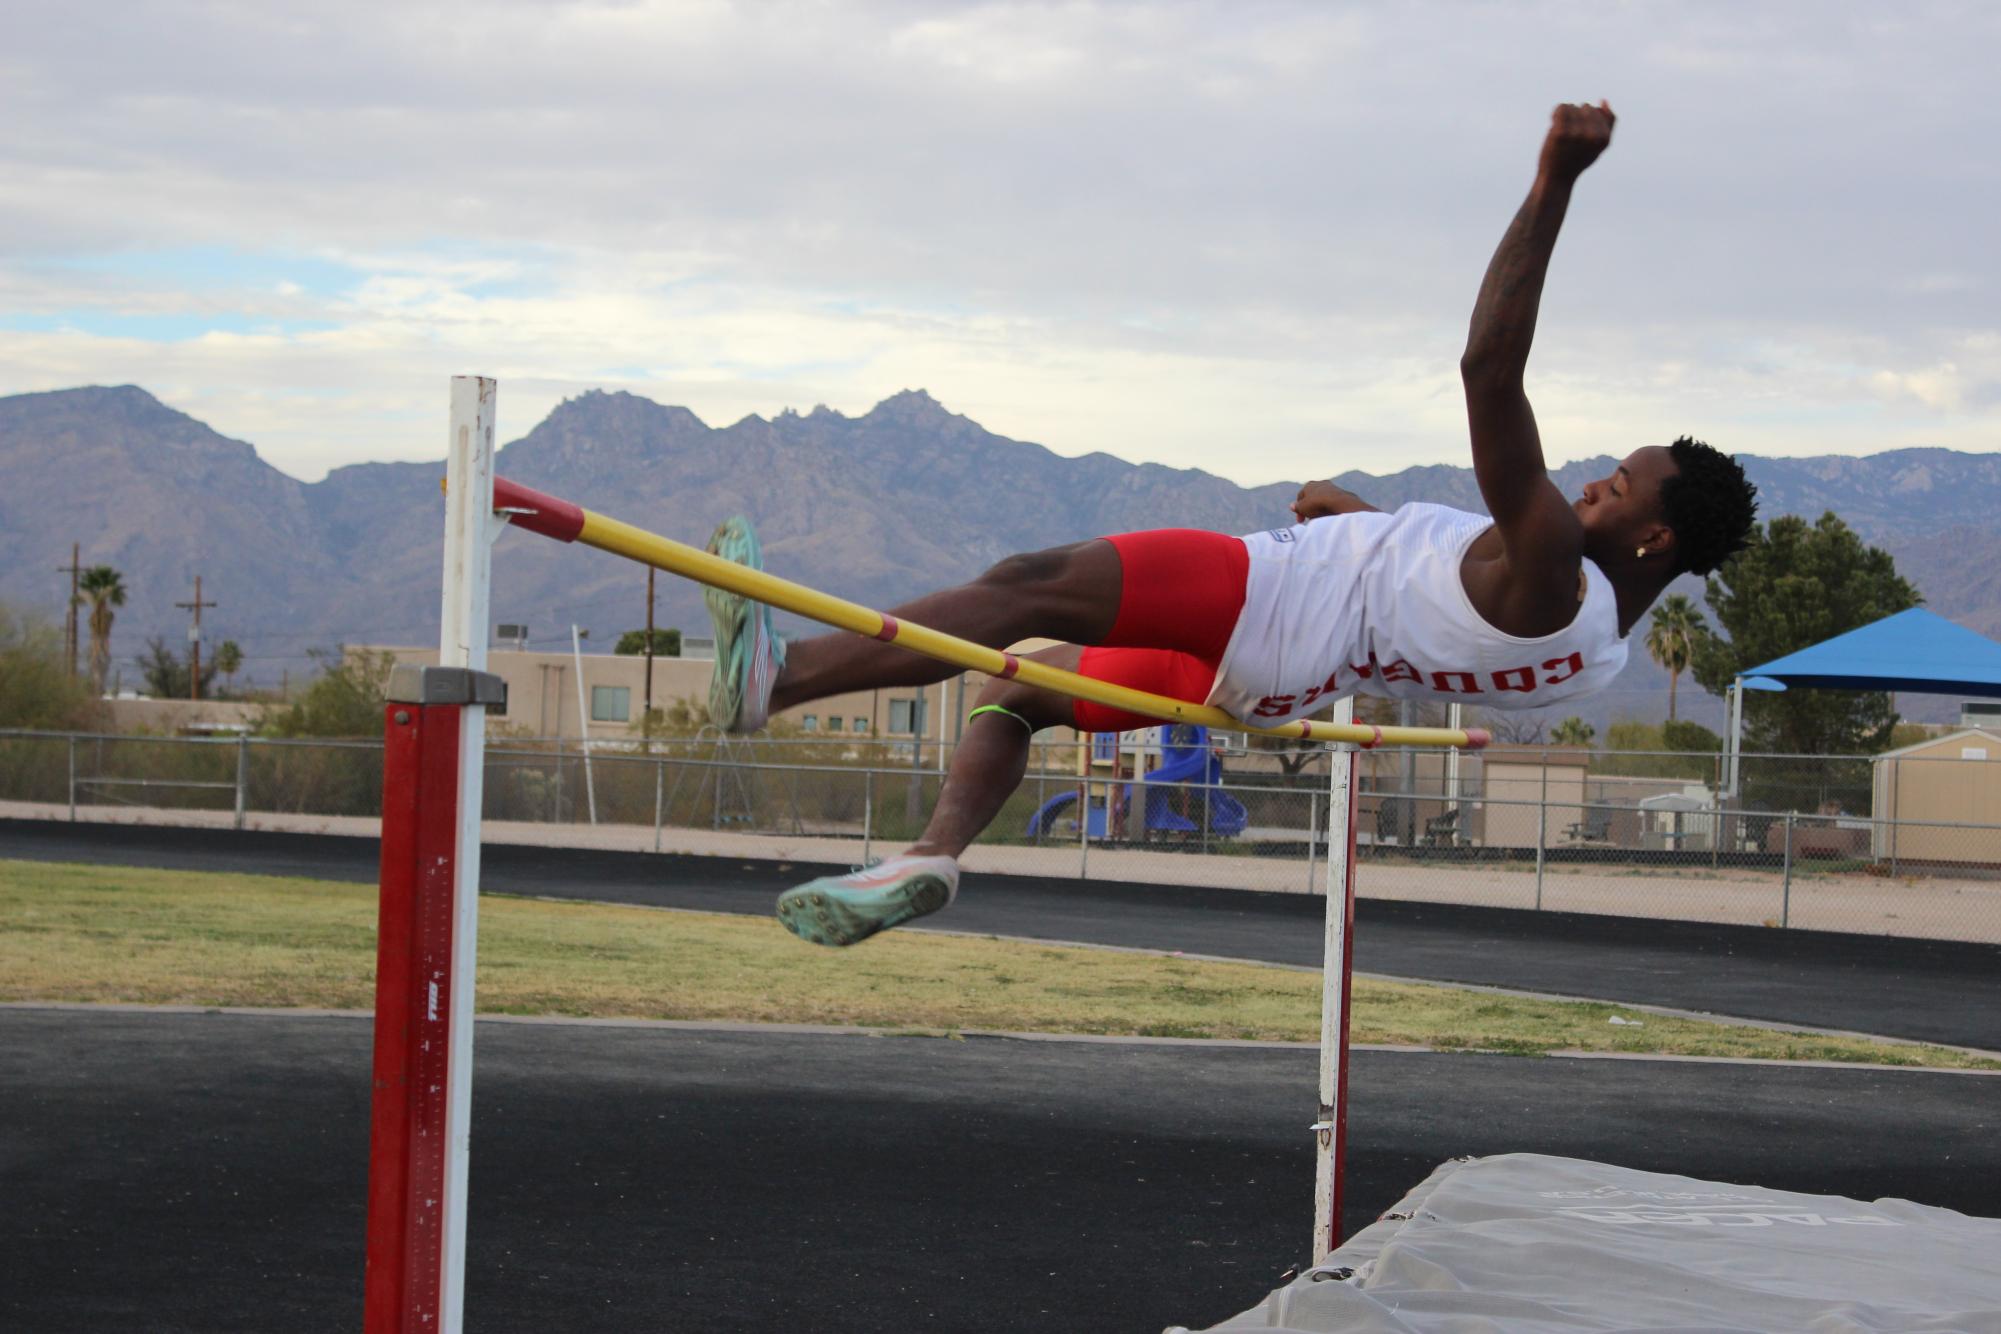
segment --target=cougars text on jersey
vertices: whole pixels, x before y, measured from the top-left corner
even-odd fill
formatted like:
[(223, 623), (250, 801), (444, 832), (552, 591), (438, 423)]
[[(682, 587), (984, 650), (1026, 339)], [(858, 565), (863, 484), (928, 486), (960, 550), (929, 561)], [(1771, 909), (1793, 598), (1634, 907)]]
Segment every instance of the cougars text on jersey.
[[(1377, 677), (1384, 682), (1428, 683), (1432, 692), (1449, 695), (1476, 695), (1488, 693), (1532, 693), (1541, 686), (1565, 683), (1584, 669), (1582, 653), (1574, 651), (1563, 656), (1528, 665), (1482, 673), (1452, 669), (1426, 670), (1400, 657), (1387, 665), (1378, 663), (1373, 655), (1366, 664), (1347, 664), (1345, 669), (1359, 681)], [(1297, 695), (1272, 695), (1263, 697), (1251, 712), (1253, 717), (1279, 717), (1298, 713), (1320, 698), (1341, 691), (1341, 667), (1322, 683)]]

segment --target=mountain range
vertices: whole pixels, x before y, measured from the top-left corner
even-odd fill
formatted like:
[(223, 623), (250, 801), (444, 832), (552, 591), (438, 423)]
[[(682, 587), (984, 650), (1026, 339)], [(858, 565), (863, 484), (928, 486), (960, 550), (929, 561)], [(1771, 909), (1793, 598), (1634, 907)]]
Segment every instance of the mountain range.
[[(1246, 488), (1206, 472), (1127, 462), (1099, 452), (1074, 458), (994, 434), (913, 389), (852, 418), (823, 407), (710, 427), (685, 408), (597, 390), (567, 401), (499, 454), (503, 474), (637, 524), (699, 544), (721, 516), (740, 511), (756, 518), (773, 571), (877, 607), (972, 576), (1001, 556), (1110, 532), (1171, 525), (1244, 533), (1283, 522), (1296, 482)], [(149, 634), (184, 644), (194, 574), (203, 576), (205, 642), (236, 638), (260, 684), (303, 671), (310, 647), (436, 642), (440, 463), (360, 463), (303, 483), (138, 387), (121, 385), (0, 397), (0, 600), (61, 616), (71, 542), (81, 542), (83, 563), (117, 566), (131, 593), (115, 624), (114, 657), (132, 681), (131, 659)], [(1765, 516), (1835, 512), (1893, 557), (1935, 610), (1983, 634), (2001, 635), (2001, 540), (1989, 518), (2001, 509), (2001, 456), (1918, 448), (1861, 457), (1745, 458)], [(645, 576), (618, 559), (521, 535), (504, 536), (496, 551), (493, 620), (528, 624), (533, 645), (567, 645), (572, 621), (594, 628), (600, 644), (644, 622)], [(1434, 465), (1381, 473), (1350, 471), (1334, 479), (1385, 509), (1415, 499), (1483, 509), (1470, 468)], [(1624, 677), (1584, 715), (1600, 726), (1614, 716), (1662, 717), (1666, 677), (1638, 650)], [(658, 623), (706, 632), (698, 590), (675, 579), (659, 580)], [(1567, 494), (1613, 467), (1609, 457), (1566, 463), (1553, 478)], [(1683, 715), (1715, 723), (1721, 706), (1684, 682)], [(1907, 701), (1911, 716), (1950, 713), (1951, 701)]]

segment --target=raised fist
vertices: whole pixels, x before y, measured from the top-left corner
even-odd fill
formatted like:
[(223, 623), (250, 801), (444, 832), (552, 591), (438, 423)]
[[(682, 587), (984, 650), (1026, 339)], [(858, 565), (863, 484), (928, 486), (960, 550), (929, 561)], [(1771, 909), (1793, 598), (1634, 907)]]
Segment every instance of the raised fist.
[(1565, 104), (1555, 108), (1541, 154), (1540, 171), (1547, 179), (1573, 181), (1596, 160), (1609, 144), (1616, 119), (1608, 103), (1601, 101), (1599, 105)]

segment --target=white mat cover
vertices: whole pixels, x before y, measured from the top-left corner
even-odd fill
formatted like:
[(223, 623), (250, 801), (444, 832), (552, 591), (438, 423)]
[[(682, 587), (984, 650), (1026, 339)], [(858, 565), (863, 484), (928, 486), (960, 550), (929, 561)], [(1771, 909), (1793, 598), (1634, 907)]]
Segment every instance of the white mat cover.
[(1893, 1199), (1865, 1202), (1704, 1181), (1558, 1157), (1518, 1154), (1445, 1163), (1378, 1222), (1250, 1311), (1212, 1327), (1214, 1331), (1293, 1331), (1297, 1334), (1483, 1334), (1487, 1331), (1800, 1331), (1809, 1334), (1934, 1334), (1940, 1330), (2001, 1334), (2001, 1222)]

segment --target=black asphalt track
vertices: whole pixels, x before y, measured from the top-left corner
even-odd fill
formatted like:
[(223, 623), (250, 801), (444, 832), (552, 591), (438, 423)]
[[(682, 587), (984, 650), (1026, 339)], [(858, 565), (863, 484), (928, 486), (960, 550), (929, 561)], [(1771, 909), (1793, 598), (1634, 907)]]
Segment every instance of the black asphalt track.
[[(1598, 998), (2001, 1050), (2001, 946), (1366, 899), (1357, 904), (1356, 967), (1365, 972)], [(1321, 961), (1321, 900), (1307, 896), (1065, 879), (969, 875), (957, 904), (931, 922), (944, 929), (1170, 950), (1315, 966)], [(741, 913), (766, 914), (777, 891), (834, 868), (810, 864), (491, 844), (483, 850), (483, 884), (492, 891), (577, 897)], [(239, 871), (374, 881), (378, 846), (372, 839), (296, 834), (0, 820), (0, 857)]]
[[(1250, 1305), (1307, 1255), (1311, 1210), (1314, 1053), (1297, 1049), (904, 1038), (481, 1022), (478, 1031), (466, 1328), (488, 1334), (559, 1331), (1157, 1331), (1169, 1323), (1205, 1324)], [(370, 1034), (363, 1019), (0, 1009), (0, 1329), (28, 1331), (352, 1331), (360, 1327)], [(1794, 1191), (1909, 1199), (1986, 1215), (2001, 1213), (2001, 1077), (1922, 1072), (1367, 1052), (1353, 1064), (1349, 1229), (1361, 1226), (1450, 1156), (1531, 1150)]]

